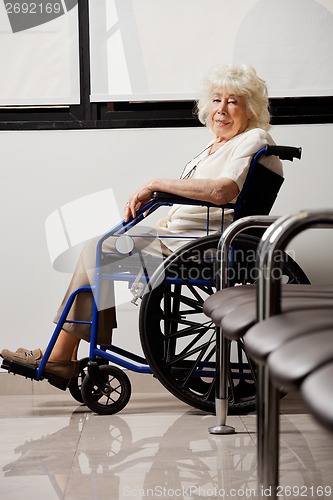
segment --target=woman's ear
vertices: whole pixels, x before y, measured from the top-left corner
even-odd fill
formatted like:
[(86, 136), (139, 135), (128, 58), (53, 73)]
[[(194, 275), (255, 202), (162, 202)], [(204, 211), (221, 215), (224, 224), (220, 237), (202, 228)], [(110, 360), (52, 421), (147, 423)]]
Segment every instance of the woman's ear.
[(248, 125), (253, 118), (253, 114), (251, 110), (247, 107), (247, 111)]

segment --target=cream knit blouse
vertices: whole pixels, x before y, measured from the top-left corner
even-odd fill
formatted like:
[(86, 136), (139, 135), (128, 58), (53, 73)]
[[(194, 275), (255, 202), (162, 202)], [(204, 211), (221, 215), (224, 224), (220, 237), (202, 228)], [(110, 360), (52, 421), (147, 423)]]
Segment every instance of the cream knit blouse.
[[(248, 129), (231, 139), (210, 155), (209, 150), (213, 141), (191, 161), (185, 167), (182, 178), (187, 177), (199, 179), (210, 179), (227, 178), (233, 180), (238, 186), (241, 192), (246, 177), (252, 156), (260, 149), (268, 144), (273, 145), (275, 144), (272, 138), (265, 130), (259, 128)], [(164, 244), (172, 250), (175, 250), (184, 244), (193, 237), (203, 236), (207, 234), (206, 225), (207, 207), (197, 206), (173, 205), (168, 214), (157, 223), (156, 229)], [(261, 157), (260, 163), (277, 174), (283, 176), (282, 163), (277, 157)], [(209, 214), (210, 221), (209, 233), (221, 231), (221, 210), (211, 208)], [(233, 219), (232, 210), (225, 210), (224, 229)]]

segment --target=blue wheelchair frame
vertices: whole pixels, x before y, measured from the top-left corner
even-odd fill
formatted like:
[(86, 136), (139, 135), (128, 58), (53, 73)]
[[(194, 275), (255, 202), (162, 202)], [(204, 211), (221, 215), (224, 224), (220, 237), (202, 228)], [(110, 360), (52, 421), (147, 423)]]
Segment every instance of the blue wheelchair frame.
[[(136, 278), (138, 274), (125, 274), (121, 273), (108, 276), (101, 276), (99, 272), (101, 258), (104, 253), (102, 249), (103, 242), (112, 236), (121, 236), (144, 219), (143, 214), (149, 210), (149, 215), (162, 206), (172, 206), (174, 203), (166, 202), (156, 202), (154, 199), (139, 210), (135, 219), (132, 218), (128, 223), (122, 221), (101, 237), (98, 242), (96, 250), (96, 267), (95, 282), (93, 287), (89, 286), (80, 287), (73, 292), (68, 299), (39, 366), (36, 371), (35, 380), (39, 380), (43, 378), (43, 371), (61, 330), (65, 322), (69, 323), (84, 324), (91, 325), (91, 331), (89, 355), (90, 360), (94, 359), (98, 356), (112, 363), (135, 372), (151, 374), (153, 373), (145, 358), (136, 354), (113, 345), (98, 347), (98, 315), (99, 313), (97, 305), (99, 301), (100, 283), (101, 279), (107, 279), (115, 281), (127, 281), (130, 285)], [(92, 321), (71, 320), (67, 320), (68, 315), (78, 293), (93, 293), (94, 297), (92, 315)], [(219, 206), (203, 202), (204, 206), (224, 209), (236, 207), (236, 204), (231, 204)], [(198, 280), (192, 280), (194, 284), (201, 285), (206, 285), (208, 281)], [(208, 235), (209, 217), (207, 217), (207, 233)], [(145, 276), (141, 279), (147, 280)], [(207, 377), (208, 372), (204, 371)], [(190, 238), (186, 236), (186, 241)], [(209, 375), (213, 375), (212, 371)]]
[[(133, 284), (138, 274), (120, 273), (106, 276), (100, 272), (102, 256), (106, 254), (102, 249), (103, 242), (112, 236), (121, 236), (145, 219), (144, 213), (148, 211), (150, 215), (162, 206), (171, 206), (176, 203), (181, 204), (203, 206), (207, 207), (206, 231), (209, 235), (209, 208), (220, 208), (222, 212), (221, 223), (221, 232), (223, 232), (224, 209), (233, 209), (233, 221), (247, 215), (251, 215), (251, 210), (257, 210), (253, 206), (247, 207), (248, 195), (257, 166), (262, 156), (276, 155), (283, 159), (292, 161), (294, 157), (300, 158), (302, 149), (282, 146), (266, 146), (258, 151), (251, 160), (248, 174), (244, 186), (235, 203), (220, 205), (185, 198), (166, 193), (154, 193), (154, 198), (139, 210), (135, 219), (131, 218), (128, 222), (122, 221), (99, 238), (96, 253), (96, 264), (95, 281), (93, 286), (83, 286), (74, 291), (69, 297), (49, 342), (44, 355), (38, 367), (24, 365), (17, 362), (3, 362), (2, 367), (14, 373), (20, 374), (38, 381), (42, 379), (45, 367), (54, 346), (65, 322), (91, 325), (89, 359), (93, 360), (98, 357), (124, 368), (135, 372), (152, 374), (153, 372), (145, 358), (113, 345), (108, 346), (98, 345), (98, 306), (101, 280), (126, 281)], [(67, 317), (76, 297), (81, 293), (93, 293), (94, 297), (91, 321), (68, 320)], [(282, 177), (272, 174), (279, 179), (276, 186), (270, 193), (264, 194), (268, 198), (267, 207), (260, 208), (261, 212), (269, 212), (283, 181)], [(211, 371), (198, 371), (195, 375), (214, 376), (215, 363), (210, 364)], [(195, 285), (207, 285), (207, 281), (197, 280), (190, 280)], [(143, 276), (142, 280), (149, 281), (151, 277)], [(269, 172), (266, 168), (262, 167), (265, 171)], [(256, 198), (252, 192), (252, 198)], [(210, 286), (216, 285), (210, 282)]]

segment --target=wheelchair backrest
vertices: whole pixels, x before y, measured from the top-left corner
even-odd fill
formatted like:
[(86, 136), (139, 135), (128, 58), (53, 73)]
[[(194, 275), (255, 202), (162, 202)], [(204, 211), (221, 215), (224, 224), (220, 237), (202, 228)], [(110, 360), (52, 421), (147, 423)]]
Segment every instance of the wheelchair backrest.
[(251, 215), (268, 215), (273, 205), (284, 179), (284, 178), (264, 167), (258, 160), (263, 156), (276, 156), (283, 160), (293, 161), (294, 158), (301, 159), (302, 148), (289, 146), (267, 145), (258, 151), (251, 160), (249, 171), (242, 190), (238, 197), (237, 202), (234, 207), (234, 220)]
[(234, 221), (242, 217), (253, 215), (268, 215), (276, 199), (278, 193), (284, 181), (283, 177), (269, 170), (260, 163), (256, 163), (253, 168), (250, 170), (242, 191), (238, 197), (237, 202), (234, 207)]

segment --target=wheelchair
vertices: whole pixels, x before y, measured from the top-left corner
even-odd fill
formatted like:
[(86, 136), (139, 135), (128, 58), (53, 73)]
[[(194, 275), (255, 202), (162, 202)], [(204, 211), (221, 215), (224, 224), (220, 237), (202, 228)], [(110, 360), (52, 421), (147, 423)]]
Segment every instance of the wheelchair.
[[(191, 406), (207, 412), (215, 412), (215, 376), (216, 338), (215, 325), (203, 313), (203, 302), (219, 288), (220, 264), (217, 250), (223, 227), (225, 209), (233, 209), (233, 220), (249, 215), (266, 215), (270, 212), (284, 179), (266, 168), (260, 162), (260, 157), (272, 155), (291, 161), (301, 157), (301, 149), (287, 146), (266, 146), (258, 151), (252, 158), (244, 186), (236, 202), (219, 206), (212, 204), (159, 192), (154, 193), (151, 201), (139, 210), (135, 219), (131, 218), (127, 223), (122, 221), (101, 237), (97, 246), (95, 280), (94, 285), (79, 288), (70, 295), (38, 368), (27, 366), (15, 361), (3, 360), (2, 369), (36, 380), (44, 379), (43, 371), (58, 336), (65, 322), (75, 321), (66, 318), (77, 295), (81, 293), (94, 293), (94, 301), (91, 319), (88, 323), (91, 328), (89, 356), (80, 360), (79, 376), (70, 381), (68, 388), (72, 396), (98, 414), (109, 415), (121, 411), (129, 401), (131, 394), (131, 384), (125, 370), (154, 375), (170, 393)], [(155, 271), (150, 274), (141, 250), (134, 255), (129, 267), (127, 260), (115, 255), (116, 270), (109, 274), (101, 271), (104, 254), (102, 247), (104, 241), (110, 237), (126, 238), (126, 233), (162, 206), (170, 206), (180, 204), (205, 206), (207, 210), (206, 236), (194, 238), (166, 258), (158, 260), (152, 256)], [(98, 298), (102, 280), (125, 281), (134, 292), (135, 300), (141, 300), (139, 315), (139, 334), (144, 357), (132, 353), (114, 345), (99, 345), (97, 340), (98, 326)], [(255, 409), (256, 401), (256, 367), (247, 355), (242, 341), (229, 342), (229, 368), (228, 379), (229, 387), (228, 410), (230, 414), (246, 413)], [(239, 235), (232, 244), (232, 259), (229, 286), (256, 282), (255, 255), (260, 236), (259, 232)], [(307, 276), (293, 259), (285, 252), (282, 266), (285, 283), (309, 283)], [(209, 213), (211, 208), (219, 208), (221, 212), (221, 232), (209, 234)]]

